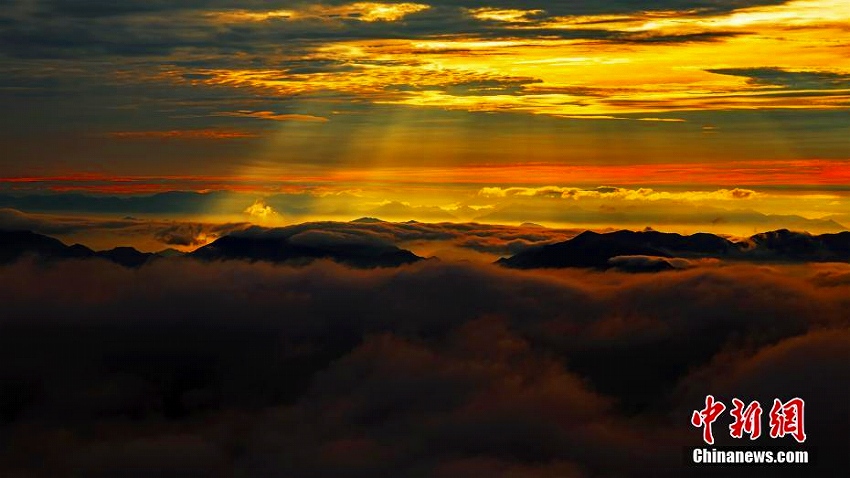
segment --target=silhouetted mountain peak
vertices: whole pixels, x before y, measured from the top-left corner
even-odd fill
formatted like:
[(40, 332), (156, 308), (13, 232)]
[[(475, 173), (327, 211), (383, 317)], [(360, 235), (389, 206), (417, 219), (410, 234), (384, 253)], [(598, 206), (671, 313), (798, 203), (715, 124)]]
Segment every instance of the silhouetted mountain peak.
[(331, 242), (325, 238), (320, 238), (313, 241), (303, 240), (295, 241), (292, 236), (278, 234), (273, 229), (263, 234), (239, 235), (225, 236), (208, 245), (195, 250), (189, 256), (205, 260), (223, 260), (234, 259), (280, 263), (304, 264), (319, 259), (327, 259), (357, 267), (393, 267), (423, 260), (411, 252), (389, 244), (368, 243), (356, 238), (335, 238)]
[(68, 246), (57, 239), (29, 231), (0, 231), (0, 263), (10, 263), (27, 256), (32, 256), (46, 261), (66, 259), (100, 257), (128, 267), (139, 267), (154, 255), (140, 252), (130, 247), (120, 247), (107, 251), (95, 252), (85, 246), (78, 244)]
[(609, 258), (620, 256), (647, 256), (670, 257), (668, 253), (661, 249), (649, 246), (647, 240), (639, 240), (641, 234), (630, 231), (619, 231), (612, 233), (602, 234), (591, 231), (585, 231), (570, 240), (527, 250), (507, 259), (501, 259), (498, 263), (515, 268), (549, 268), (574, 267), (609, 268)]
[(20, 230), (0, 230), (0, 263), (9, 263), (28, 255), (44, 258), (65, 258), (74, 257), (82, 253), (82, 249), (67, 246), (57, 239), (28, 231)]
[[(540, 268), (585, 267), (605, 269), (611, 267), (611, 258), (623, 256), (642, 256), (660, 258), (716, 258), (734, 260), (787, 262), (803, 262), (850, 261), (850, 232), (814, 236), (808, 233), (782, 229), (753, 235), (746, 243), (734, 243), (725, 238), (713, 234), (703, 233), (685, 235), (646, 230), (640, 232), (624, 230), (607, 233), (586, 231), (570, 240), (527, 250), (509, 258), (498, 260), (499, 264), (516, 268)], [(652, 265), (662, 270), (668, 268), (661, 261)]]
[(111, 261), (127, 267), (139, 267), (157, 255), (150, 253), (143, 253), (131, 247), (117, 247), (110, 250), (95, 252), (96, 256), (107, 259)]
[(601, 236), (602, 234), (589, 230), (586, 230), (574, 237), (573, 240), (579, 239), (584, 240), (588, 240), (597, 238)]
[(805, 232), (797, 232), (786, 229), (782, 229), (757, 234), (750, 237), (753, 246), (750, 252), (760, 257), (771, 258), (781, 261), (850, 261), (850, 232), (845, 232), (815, 236)]
[(95, 251), (94, 251), (86, 246), (77, 243), (72, 245), (68, 247), (68, 253), (73, 257), (85, 258), (86, 257), (91, 257), (95, 255)]
[(160, 257), (180, 257), (185, 255), (186, 253), (173, 248), (169, 248), (156, 252), (155, 254)]

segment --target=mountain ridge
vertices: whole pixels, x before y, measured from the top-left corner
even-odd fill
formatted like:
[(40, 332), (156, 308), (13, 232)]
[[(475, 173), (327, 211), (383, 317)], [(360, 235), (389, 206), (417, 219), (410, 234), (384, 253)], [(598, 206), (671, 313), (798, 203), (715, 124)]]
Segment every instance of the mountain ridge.
[[(850, 262), (850, 231), (817, 235), (783, 229), (759, 233), (738, 241), (707, 233), (684, 235), (647, 229), (642, 231), (622, 230), (602, 233), (587, 230), (568, 240), (534, 247), (496, 261), (499, 266), (521, 269), (577, 267), (581, 268), (656, 271), (680, 268), (694, 260), (711, 259), (746, 262), (789, 263), (812, 262)], [(52, 237), (24, 230), (0, 230), (0, 264), (8, 264), (28, 255), (48, 261), (54, 260), (100, 258), (131, 268), (140, 267), (151, 261), (177, 256), (206, 261), (229, 260), (261, 261), (275, 263), (302, 264), (324, 259), (359, 268), (395, 267), (420, 261), (424, 258), (397, 246), (392, 241), (325, 228), (311, 228), (303, 225), (286, 228), (267, 229), (255, 228), (221, 237), (191, 252), (183, 254), (166, 254), (141, 252), (131, 247), (117, 247), (109, 250), (95, 251), (81, 244), (68, 245)]]
[[(315, 260), (326, 259), (359, 268), (382, 267), (393, 267), (425, 260), (409, 251), (391, 244), (371, 243), (353, 238), (333, 242), (321, 237), (294, 234), (277, 236), (278, 230), (272, 229), (244, 235), (236, 234), (224, 236), (191, 252), (180, 256), (204, 261), (223, 260), (233, 260), (262, 261), (276, 263), (304, 264)], [(151, 261), (177, 256), (173, 253), (165, 254), (140, 252), (134, 248), (123, 246), (101, 251), (95, 251), (81, 244), (67, 245), (56, 238), (24, 230), (0, 230), (0, 265), (14, 262), (24, 257), (35, 257), (44, 261), (101, 258), (132, 269), (140, 267)]]
[(720, 259), (736, 261), (767, 262), (850, 262), (850, 232), (815, 235), (783, 229), (756, 234), (742, 241), (733, 241), (717, 235), (705, 233), (685, 235), (647, 230), (638, 232), (626, 230), (604, 233), (586, 231), (571, 239), (530, 249), (506, 258), (499, 259), (496, 263), (503, 266), (520, 269), (577, 267), (603, 269), (613, 268), (612, 259), (622, 257), (705, 259)]

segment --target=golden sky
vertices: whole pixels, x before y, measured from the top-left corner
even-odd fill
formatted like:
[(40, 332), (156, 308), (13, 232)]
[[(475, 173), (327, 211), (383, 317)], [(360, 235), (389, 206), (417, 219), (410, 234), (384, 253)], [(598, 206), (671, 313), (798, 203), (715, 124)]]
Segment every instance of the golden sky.
[[(668, 218), (697, 207), (834, 220), (843, 228), (850, 177), (850, 3), (842, 0), (671, 0), (656, 2), (573, 2), (450, 0), (411, 2), (214, 1), (181, 3), (129, 1), (117, 6), (40, 0), (13, 2), (0, 16), (9, 26), (0, 37), (0, 94), (6, 103), (0, 136), (0, 197), (58, 193), (132, 195), (180, 191), (226, 191), (245, 203), (203, 212), (205, 216), (251, 215), (256, 201), (283, 194), (304, 207), (276, 207), (279, 222), (323, 217), (346, 218), (377, 211), (397, 219), (523, 221), (515, 209), (527, 210), (527, 221), (570, 223), (570, 207), (621, 213), (600, 222)], [(25, 207), (8, 198), (0, 207)], [(634, 213), (635, 203), (654, 214)], [(728, 191), (753, 192), (728, 198)]]

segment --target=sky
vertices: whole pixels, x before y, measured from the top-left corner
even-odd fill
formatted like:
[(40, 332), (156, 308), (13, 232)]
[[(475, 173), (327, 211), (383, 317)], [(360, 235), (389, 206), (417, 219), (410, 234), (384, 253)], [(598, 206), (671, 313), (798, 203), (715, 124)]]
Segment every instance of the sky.
[[(367, 214), (391, 220), (462, 221), (560, 226), (662, 227), (689, 232), (704, 230), (742, 234), (780, 227), (825, 232), (841, 231), (850, 221), (850, 39), (850, 5), (844, 0), (753, 0), (579, 1), (441, 0), (428, 2), (182, 1), (79, 2), (62, 0), (12, 0), (0, 11), (0, 96), (5, 107), (0, 117), (0, 208), (26, 213), (103, 214), (103, 209), (90, 205), (71, 211), (67, 194), (128, 197), (168, 192), (213, 193), (202, 208), (187, 205), (183, 195), (167, 196), (155, 215), (211, 222), (251, 222), (274, 226), (316, 219), (350, 220)], [(35, 207), (21, 197), (52, 195)], [(106, 212), (135, 217), (150, 209)]]

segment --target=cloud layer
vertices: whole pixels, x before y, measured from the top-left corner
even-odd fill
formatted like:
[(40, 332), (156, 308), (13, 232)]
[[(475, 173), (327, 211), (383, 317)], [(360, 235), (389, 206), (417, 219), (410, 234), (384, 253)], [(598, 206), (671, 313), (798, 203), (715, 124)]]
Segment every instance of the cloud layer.
[[(10, 475), (58, 476), (72, 469), (91, 477), (133, 473), (172, 476), (430, 476), (682, 476), (682, 446), (700, 444), (700, 431), (688, 425), (689, 415), (709, 392), (725, 400), (805, 397), (809, 442), (818, 462), (802, 471), (807, 476), (841, 470), (848, 435), (846, 382), (850, 331), (846, 313), (850, 293), (847, 266), (699, 268), (650, 276), (586, 272), (532, 273), (456, 264), (425, 263), (396, 269), (359, 271), (323, 262), (300, 268), (238, 263), (209, 264), (165, 260), (132, 270), (97, 261), (68, 261), (47, 267), (24, 262), (0, 269), (0, 359), (2, 435), (12, 440), (0, 455), (0, 467)], [(772, 477), (796, 470), (768, 470)], [(758, 444), (793, 444), (762, 439)]]

